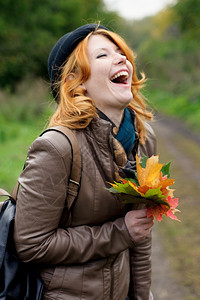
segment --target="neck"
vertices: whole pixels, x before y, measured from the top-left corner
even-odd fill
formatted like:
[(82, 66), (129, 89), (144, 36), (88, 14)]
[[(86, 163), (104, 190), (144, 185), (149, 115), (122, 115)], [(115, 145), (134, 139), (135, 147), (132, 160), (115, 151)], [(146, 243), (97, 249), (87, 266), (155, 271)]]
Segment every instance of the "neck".
[(115, 124), (115, 125), (118, 129), (120, 125), (123, 118), (124, 113), (124, 109), (120, 110), (114, 110), (112, 107), (109, 111), (109, 109), (98, 108)]

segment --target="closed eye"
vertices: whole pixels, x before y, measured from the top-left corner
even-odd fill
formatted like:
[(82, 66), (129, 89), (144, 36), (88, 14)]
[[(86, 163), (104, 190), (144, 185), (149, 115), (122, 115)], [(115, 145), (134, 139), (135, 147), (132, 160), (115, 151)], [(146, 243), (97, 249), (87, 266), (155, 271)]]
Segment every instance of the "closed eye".
[(120, 51), (118, 53), (123, 56), (127, 56), (126, 55), (124, 52)]
[(105, 54), (100, 54), (96, 57), (98, 58), (105, 57), (108, 55), (104, 53)]

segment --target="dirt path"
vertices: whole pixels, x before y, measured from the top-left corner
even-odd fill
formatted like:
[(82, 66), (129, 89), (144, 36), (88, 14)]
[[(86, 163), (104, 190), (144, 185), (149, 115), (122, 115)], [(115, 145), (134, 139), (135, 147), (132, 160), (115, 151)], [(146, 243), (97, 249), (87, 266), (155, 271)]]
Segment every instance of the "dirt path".
[[(179, 122), (175, 120), (159, 117), (153, 125), (155, 131), (158, 138), (158, 153), (164, 153), (164, 157), (169, 158), (167, 161), (172, 160), (175, 165), (175, 169), (177, 169), (178, 179), (180, 183), (184, 184), (186, 178), (189, 187), (195, 185), (195, 195), (200, 195), (200, 189), (199, 185), (200, 179), (200, 135), (191, 134), (189, 130)], [(192, 295), (188, 289), (181, 281), (174, 270), (171, 259), (166, 252), (164, 244), (158, 229), (159, 224), (156, 224), (153, 233), (153, 244), (152, 265), (153, 269), (152, 274), (152, 288), (155, 300), (175, 300), (194, 299), (196, 300), (200, 299), (197, 294)], [(181, 196), (181, 201), (185, 201), (184, 196), (188, 198), (187, 192)], [(195, 197), (190, 196), (195, 202)], [(184, 220), (184, 215), (181, 213), (182, 217)], [(183, 268), (182, 272), (184, 272)]]
[(153, 234), (152, 261), (152, 289), (154, 297), (154, 300), (183, 300), (186, 293), (185, 289), (182, 287), (177, 279), (171, 264), (170, 258), (167, 254), (160, 238), (155, 227)]

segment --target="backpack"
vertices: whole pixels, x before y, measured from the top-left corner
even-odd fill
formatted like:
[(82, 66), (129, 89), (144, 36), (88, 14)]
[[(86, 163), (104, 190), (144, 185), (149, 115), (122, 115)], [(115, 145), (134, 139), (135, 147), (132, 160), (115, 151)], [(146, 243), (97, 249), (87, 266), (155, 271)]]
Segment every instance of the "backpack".
[[(0, 216), (0, 300), (39, 300), (42, 298), (43, 286), (42, 280), (40, 279), (38, 270), (33, 263), (25, 263), (20, 260), (16, 254), (13, 236), (15, 212), (17, 198), (17, 194), (19, 187), (19, 183), (17, 183), (11, 195), (4, 190), (0, 188), (0, 196), (8, 196), (7, 200), (0, 204), (1, 209)], [(79, 146), (75, 136), (71, 130), (62, 126), (58, 126), (45, 130), (41, 135), (41, 136), (49, 131), (56, 131), (65, 136), (71, 145), (72, 157), (72, 164), (66, 200), (60, 222), (61, 227), (69, 226), (71, 222), (71, 212), (72, 206), (78, 194), (80, 184), (81, 172), (81, 158)]]

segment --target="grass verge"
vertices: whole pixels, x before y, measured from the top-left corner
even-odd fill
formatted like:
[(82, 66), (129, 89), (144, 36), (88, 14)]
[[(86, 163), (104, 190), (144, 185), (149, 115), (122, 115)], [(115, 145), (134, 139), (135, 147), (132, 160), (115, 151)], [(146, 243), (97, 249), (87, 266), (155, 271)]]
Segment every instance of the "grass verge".
[[(200, 237), (199, 233), (200, 223), (199, 213), (200, 207), (200, 203), (199, 199), (200, 189), (198, 182), (194, 177), (195, 169), (200, 170), (199, 161), (199, 147), (195, 142), (191, 142), (182, 136), (171, 135), (171, 141), (176, 148), (176, 153), (179, 157), (175, 156), (173, 151), (170, 152), (170, 146), (168, 149), (166, 143), (168, 143), (164, 137), (160, 136), (158, 138), (159, 152), (163, 162), (172, 160), (171, 178), (176, 178), (175, 188), (176, 188), (175, 194), (179, 199), (179, 208), (182, 212), (177, 216), (181, 219), (181, 223), (175, 222), (166, 218), (164, 221), (159, 224), (158, 229), (159, 234), (162, 238), (165, 247), (170, 256), (170, 260), (172, 263), (178, 280), (188, 291), (188, 293), (183, 300), (195, 300), (200, 299), (200, 277), (199, 273), (200, 253)], [(185, 161), (182, 159), (184, 154)], [(190, 165), (187, 164), (189, 160)], [(181, 156), (181, 162), (179, 159)]]
[(11, 192), (23, 168), (26, 158), (28, 149), (34, 139), (38, 137), (45, 127), (53, 109), (49, 103), (49, 98), (47, 85), (42, 81), (28, 81), (21, 86), (19, 88), (15, 94), (11, 94), (0, 91), (0, 106), (1, 104), (0, 118), (0, 187), (5, 189), (9, 192)]
[[(193, 96), (193, 94), (188, 92), (187, 94), (183, 93), (180, 95), (177, 94), (164, 91), (157, 91), (153, 90), (155, 91), (150, 92), (148, 96), (149, 100), (150, 98), (150, 103), (153, 103), (154, 108), (161, 113), (162, 113), (167, 116), (171, 116), (175, 117), (179, 119), (186, 124), (193, 130), (198, 133), (200, 133), (200, 95), (198, 96)], [(197, 95), (197, 92), (194, 94)]]

